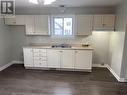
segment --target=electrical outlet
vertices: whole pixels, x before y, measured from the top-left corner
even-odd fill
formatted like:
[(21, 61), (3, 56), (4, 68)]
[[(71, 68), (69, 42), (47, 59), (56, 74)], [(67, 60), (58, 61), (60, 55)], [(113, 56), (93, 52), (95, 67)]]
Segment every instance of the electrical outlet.
[(103, 63), (105, 62), (101, 63), (101, 67), (102, 66), (106, 65)]

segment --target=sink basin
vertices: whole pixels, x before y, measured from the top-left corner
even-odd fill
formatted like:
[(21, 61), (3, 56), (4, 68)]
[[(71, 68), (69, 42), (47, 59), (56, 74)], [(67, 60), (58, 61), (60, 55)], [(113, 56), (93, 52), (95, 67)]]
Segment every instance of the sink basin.
[(71, 45), (67, 44), (61, 44), (57, 45), (52, 45), (52, 48), (71, 48)]

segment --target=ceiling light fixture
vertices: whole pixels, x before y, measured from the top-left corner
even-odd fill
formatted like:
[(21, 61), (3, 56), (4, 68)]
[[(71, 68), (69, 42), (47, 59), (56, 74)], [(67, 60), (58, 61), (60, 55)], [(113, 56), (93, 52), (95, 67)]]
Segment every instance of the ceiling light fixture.
[(51, 4), (57, 0), (44, 0), (44, 5), (48, 5)]
[[(51, 4), (57, 0), (42, 0), (44, 4), (44, 5), (48, 5)], [(41, 3), (41, 0), (29, 0), (30, 3), (37, 4)]]
[(38, 4), (38, 0), (29, 0), (29, 2), (34, 4)]

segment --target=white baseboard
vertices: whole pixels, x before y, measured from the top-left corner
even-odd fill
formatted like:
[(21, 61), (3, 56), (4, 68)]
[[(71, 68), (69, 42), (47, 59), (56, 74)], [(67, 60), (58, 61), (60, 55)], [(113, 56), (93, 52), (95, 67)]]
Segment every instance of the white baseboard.
[(13, 62), (11, 62), (7, 64), (1, 67), (0, 66), (0, 71), (1, 71), (7, 68), (12, 65), (13, 65)]
[(107, 65), (107, 69), (113, 74), (116, 79), (120, 82), (120, 78), (109, 65)]
[(92, 64), (92, 67), (96, 67), (107, 68), (113, 75), (118, 81), (119, 82), (127, 82), (127, 79), (123, 78), (120, 78), (114, 71), (108, 64), (106, 64), (103, 66), (100, 64)]
[(92, 64), (92, 67), (96, 67), (107, 68), (107, 64), (102, 65), (100, 64)]
[(108, 64), (107, 67), (107, 68), (113, 75), (118, 81), (119, 82), (127, 82), (127, 79), (123, 78), (120, 78)]
[(14, 64), (23, 64), (23, 62), (21, 61), (11, 61), (11, 62), (1, 67), (0, 66), (0, 71), (4, 70), (5, 69)]
[(24, 64), (24, 62), (22, 61), (12, 61), (13, 64)]

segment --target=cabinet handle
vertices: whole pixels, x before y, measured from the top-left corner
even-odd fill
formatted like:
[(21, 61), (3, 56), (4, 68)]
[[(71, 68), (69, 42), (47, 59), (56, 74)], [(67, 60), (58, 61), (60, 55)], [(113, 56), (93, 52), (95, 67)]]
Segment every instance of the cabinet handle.
[(75, 53), (78, 53), (78, 51), (75, 51)]
[(16, 22), (12, 22), (15, 24), (16, 24)]
[(106, 24), (103, 24), (103, 26), (106, 26)]
[(58, 52), (62, 52), (64, 51), (60, 51)]

